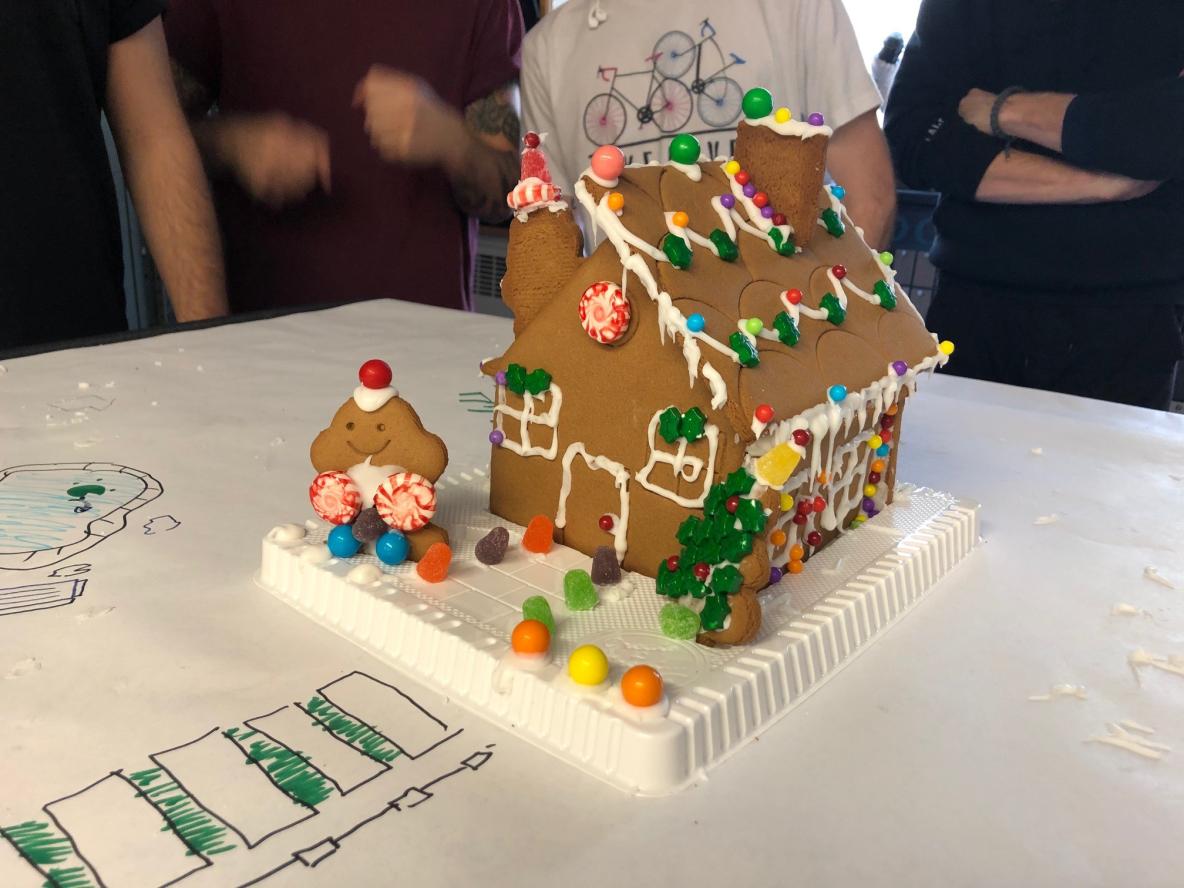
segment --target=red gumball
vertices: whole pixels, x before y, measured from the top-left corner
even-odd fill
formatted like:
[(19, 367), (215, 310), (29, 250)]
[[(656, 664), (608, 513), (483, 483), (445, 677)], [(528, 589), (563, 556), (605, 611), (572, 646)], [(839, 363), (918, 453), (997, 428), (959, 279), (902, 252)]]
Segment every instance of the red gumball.
[(756, 407), (754, 413), (755, 417), (759, 422), (768, 423), (773, 419), (774, 411), (770, 405), (766, 404), (761, 404)]
[(816, 531), (811, 531), (807, 536), (806, 540), (809, 545), (813, 547), (818, 547), (822, 542), (822, 536), (820, 532)]
[(612, 516), (607, 514), (605, 514), (599, 517), (598, 524), (599, 528), (606, 532), (612, 531), (614, 526), (614, 520)]
[(533, 149), (539, 147), (541, 139), (538, 133), (529, 130), (524, 137), (524, 142), (527, 147)]
[(795, 444), (799, 446), (804, 447), (811, 441), (811, 433), (806, 429), (797, 429), (793, 431), (792, 436)]
[(835, 278), (841, 280), (847, 276), (847, 270), (843, 264), (835, 264), (831, 270)]
[(794, 516), (792, 522), (800, 526), (807, 524), (807, 519), (806, 514), (800, 512)]
[(377, 359), (372, 359), (365, 362), (359, 369), (359, 379), (364, 386), (371, 389), (382, 389), (390, 385), (393, 375), (390, 366), (384, 361)]
[(706, 581), (710, 573), (710, 566), (705, 562), (699, 562), (694, 566), (693, 571), (695, 577), (701, 581)]
[(743, 186), (750, 182), (750, 176), (748, 172), (742, 169), (735, 174), (734, 179), (737, 183)]
[(826, 502), (824, 498), (820, 496), (816, 496), (813, 501), (813, 508), (814, 512), (819, 513), (823, 512), (826, 508)]
[(796, 305), (801, 303), (803, 296), (802, 292), (798, 289), (794, 288), (786, 291), (786, 298), (791, 305)]
[(677, 571), (680, 563), (678, 555), (672, 555), (667, 558), (665, 563), (668, 571), (673, 573)]

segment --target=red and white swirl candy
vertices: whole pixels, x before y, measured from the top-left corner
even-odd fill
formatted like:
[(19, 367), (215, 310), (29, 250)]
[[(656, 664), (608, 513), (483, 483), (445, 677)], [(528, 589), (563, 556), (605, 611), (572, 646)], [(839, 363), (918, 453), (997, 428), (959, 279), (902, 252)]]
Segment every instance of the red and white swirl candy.
[(602, 281), (590, 285), (582, 294), (579, 305), (579, 316), (584, 329), (590, 337), (603, 344), (609, 344), (620, 338), (628, 329), (631, 319), (631, 305), (619, 286), (610, 282)]
[(419, 530), (430, 522), (436, 511), (436, 492), (433, 484), (421, 475), (411, 472), (401, 472), (389, 476), (379, 487), (374, 497), (374, 505), (383, 521), (391, 528), (405, 533)]
[(560, 188), (535, 176), (521, 181), (517, 184), (507, 197), (507, 204), (516, 211), (557, 200), (561, 197)]
[(336, 471), (319, 473), (309, 487), (309, 497), (314, 510), (320, 518), (335, 525), (352, 523), (361, 510), (361, 491), (347, 473)]

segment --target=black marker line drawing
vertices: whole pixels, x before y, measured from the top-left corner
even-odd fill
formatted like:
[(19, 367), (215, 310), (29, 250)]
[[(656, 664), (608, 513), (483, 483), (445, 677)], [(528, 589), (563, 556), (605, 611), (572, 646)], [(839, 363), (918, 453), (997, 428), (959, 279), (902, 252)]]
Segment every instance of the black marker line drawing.
[(156, 499), (163, 493), (163, 488), (154, 476), (136, 469), (111, 463), (89, 462), (21, 465), (0, 470), (0, 569), (33, 570), (52, 566), (87, 550), (126, 527), (130, 513)]
[(68, 565), (56, 569), (48, 575), (52, 578), (61, 577), (68, 577), (79, 576), (88, 573), (91, 569), (92, 565), (84, 563)]
[(152, 535), (160, 533), (164, 533), (176, 529), (182, 523), (170, 515), (162, 515), (150, 519), (143, 527), (144, 531), (144, 535)]
[(84, 579), (60, 580), (14, 587), (0, 588), (0, 616), (5, 616), (60, 607), (72, 604), (76, 599), (82, 595), (88, 580)]

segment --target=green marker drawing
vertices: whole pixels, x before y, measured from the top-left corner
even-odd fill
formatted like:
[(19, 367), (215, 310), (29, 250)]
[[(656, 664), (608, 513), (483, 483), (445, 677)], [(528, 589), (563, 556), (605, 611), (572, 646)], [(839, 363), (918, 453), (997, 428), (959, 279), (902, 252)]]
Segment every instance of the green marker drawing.
[(106, 492), (106, 488), (101, 485), (95, 484), (81, 484), (72, 487), (67, 490), (67, 495), (72, 498), (81, 498), (90, 495), (101, 495)]
[(311, 716), (316, 724), (357, 748), (368, 757), (381, 763), (389, 763), (399, 755), (400, 751), (388, 739), (371, 728), (344, 715), (322, 698), (313, 696), (304, 708), (307, 714)]
[[(323, 776), (315, 768), (307, 757), (298, 752), (289, 750), (281, 745), (261, 740), (252, 740), (247, 745), (248, 764), (255, 763), (264, 768), (271, 776), (280, 789), (290, 797), (313, 808), (331, 796), (332, 790)], [(232, 728), (222, 732), (229, 738), (244, 742), (255, 736), (257, 732), (253, 730), (240, 733), (240, 728)]]

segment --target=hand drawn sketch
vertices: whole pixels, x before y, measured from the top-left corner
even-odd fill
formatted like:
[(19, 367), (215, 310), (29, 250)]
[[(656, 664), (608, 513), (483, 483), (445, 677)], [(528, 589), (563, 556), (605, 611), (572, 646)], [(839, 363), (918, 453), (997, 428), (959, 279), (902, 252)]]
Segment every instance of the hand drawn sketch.
[(447, 752), (464, 729), (447, 725), (401, 689), (360, 672), (352, 672), (322, 686), (306, 700), (281, 707), (226, 728), (214, 728), (178, 746), (147, 756), (149, 767), (114, 770), (82, 789), (45, 804), (36, 818), (0, 828), (0, 864), (11, 849), (50, 888), (159, 888), (185, 881), (190, 885), (255, 885), (292, 866), (313, 868), (338, 852), (347, 841), (380, 818), (408, 812), (431, 800), (447, 780), (482, 768), (492, 757), (491, 744), (457, 759)]
[(108, 462), (23, 465), (0, 470), (0, 569), (31, 570), (49, 567), (87, 550), (126, 527), (130, 513), (159, 497), (164, 492), (160, 483), (148, 473)]
[(83, 592), (87, 583), (87, 579), (73, 579), (39, 583), (14, 587), (0, 588), (0, 616), (54, 608), (72, 604)]
[(176, 519), (171, 515), (162, 515), (150, 519), (143, 527), (145, 535), (153, 535), (170, 531), (175, 529), (180, 526), (181, 522)]
[(58, 568), (48, 575), (52, 578), (79, 576), (90, 572), (92, 565), (85, 563), (70, 565), (66, 565)]

